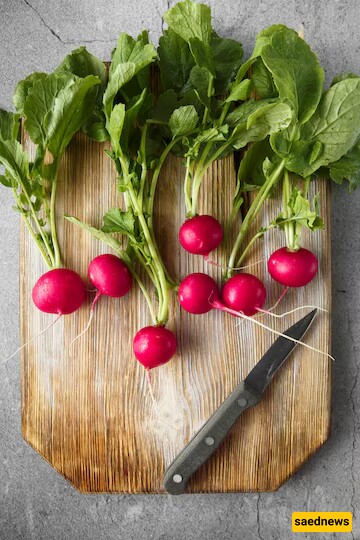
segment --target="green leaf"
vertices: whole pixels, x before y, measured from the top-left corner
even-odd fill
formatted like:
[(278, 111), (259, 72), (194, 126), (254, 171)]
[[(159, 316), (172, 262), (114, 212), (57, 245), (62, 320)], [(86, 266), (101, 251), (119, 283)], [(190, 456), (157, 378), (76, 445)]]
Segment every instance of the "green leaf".
[[(6, 176), (7, 175), (0, 175), (0, 184), (1, 184), (6, 187), (12, 187), (14, 186), (14, 182), (11, 178)], [(15, 185), (16, 187), (16, 184)]]
[(2, 140), (7, 140), (16, 139), (18, 134), (19, 126), (19, 115), (0, 109), (0, 136)]
[(345, 73), (336, 75), (333, 79), (330, 85), (331, 86), (335, 85), (337, 83), (346, 79), (355, 78), (359, 78), (359, 76), (351, 72), (347, 72)]
[(121, 140), (121, 145), (126, 152), (127, 152), (129, 144), (129, 139), (131, 131), (135, 124), (147, 96), (147, 90), (145, 87), (143, 91), (140, 96), (135, 96), (131, 103), (130, 101), (130, 107), (126, 111), (122, 133)]
[(256, 93), (259, 98), (264, 99), (273, 98), (279, 96), (277, 91), (271, 74), (263, 62), (261, 58), (258, 58), (252, 67), (251, 80), (254, 86)]
[(311, 230), (315, 230), (324, 228), (323, 222), (318, 215), (318, 208), (317, 198), (315, 197), (312, 203), (312, 208), (310, 202), (307, 198), (304, 198), (300, 190), (295, 187), (292, 192), (287, 206), (290, 212), (291, 220), (304, 226)]
[(85, 134), (90, 138), (94, 140), (99, 142), (103, 142), (109, 139), (109, 135), (106, 129), (106, 122), (104, 114), (102, 110), (95, 108), (94, 111), (84, 123), (82, 127)]
[(212, 56), (212, 50), (210, 46), (201, 41), (197, 38), (191, 38), (189, 41), (190, 49), (193, 56), (197, 65), (201, 68), (205, 69), (214, 77), (216, 76), (215, 69)]
[(111, 144), (114, 152), (117, 157), (119, 157), (121, 153), (120, 139), (124, 123), (125, 117), (125, 104), (117, 104), (111, 111), (110, 119), (108, 123), (107, 129), (110, 136)]
[(268, 100), (263, 100), (259, 101), (253, 100), (249, 100), (243, 103), (236, 108), (230, 113), (227, 116), (225, 121), (231, 126), (236, 126), (247, 122), (249, 116), (256, 111), (263, 108), (270, 104), (272, 105), (278, 101), (274, 99), (270, 99)]
[(261, 56), (264, 63), (273, 76), (274, 82), (279, 94), (280, 98), (286, 99), (291, 103), (300, 124), (306, 122), (314, 113), (321, 98), (323, 89), (324, 73), (315, 54), (311, 50), (304, 40), (300, 38), (295, 31), (284, 27), (283, 29), (275, 32), (272, 36), (269, 44), (264, 46), (261, 51)]
[(302, 128), (299, 141), (295, 141), (292, 145), (287, 165), (290, 170), (305, 177), (310, 175), (320, 168), (338, 160), (352, 148), (360, 135), (360, 78), (343, 80), (333, 86), (324, 94), (316, 112)]
[(338, 161), (329, 164), (329, 173), (332, 180), (339, 184), (342, 184), (344, 179), (349, 181), (349, 191), (351, 192), (360, 186), (360, 143), (359, 141), (343, 156)]
[(103, 97), (104, 110), (107, 121), (109, 121), (115, 97), (122, 87), (127, 83), (133, 78), (137, 71), (136, 64), (127, 62), (127, 63), (119, 64), (116, 69), (112, 74)]
[(4, 141), (0, 139), (0, 163), (5, 167), (6, 173), (12, 177), (16, 182), (24, 185), (28, 185), (29, 167), (28, 158), (21, 145), (17, 140), (10, 140)]
[(23, 80), (18, 83), (15, 89), (13, 97), (13, 103), (17, 112), (22, 115), (24, 114), (24, 104), (30, 89), (36, 82), (47, 79), (49, 75), (46, 73), (39, 72), (35, 72), (30, 75)]
[(265, 138), (264, 140), (256, 142), (250, 146), (250, 147), (246, 152), (240, 163), (237, 180), (242, 187), (238, 189), (242, 193), (256, 189), (265, 182), (266, 176), (264, 173), (264, 162), (268, 163), (274, 156), (273, 152), (270, 146), (268, 138)]
[(199, 121), (199, 117), (196, 110), (194, 106), (190, 105), (180, 107), (173, 112), (170, 118), (169, 122), (169, 126), (172, 133), (173, 137), (176, 137), (188, 134), (193, 131), (196, 127)]
[(227, 125), (216, 128), (211, 128), (204, 131), (197, 135), (193, 142), (193, 146), (209, 142), (218, 142), (225, 141), (229, 129)]
[(88, 232), (95, 238), (100, 241), (104, 243), (116, 251), (120, 251), (122, 247), (120, 242), (110, 234), (104, 232), (83, 222), (75, 217), (71, 216), (65, 215), (65, 219), (66, 219), (72, 223), (76, 224), (84, 230)]
[(241, 101), (245, 101), (248, 97), (250, 93), (252, 85), (252, 84), (251, 80), (247, 79), (246, 79), (237, 84), (236, 84), (232, 86), (230, 94), (226, 100), (226, 102)]
[(131, 237), (135, 237), (135, 219), (133, 214), (131, 210), (123, 211), (117, 208), (113, 208), (104, 215), (103, 220), (104, 224), (101, 230), (106, 233), (119, 233), (127, 235)]
[(178, 106), (177, 94), (173, 89), (167, 90), (162, 94), (158, 98), (155, 103), (154, 107), (151, 114), (151, 120), (163, 122), (168, 122), (170, 117), (172, 113)]
[(118, 39), (117, 46), (113, 53), (109, 73), (111, 79), (119, 66), (128, 63), (134, 64), (135, 73), (137, 73), (156, 59), (156, 51), (153, 45), (148, 43), (147, 33), (143, 32), (136, 40), (127, 34), (125, 33), (121, 33)]
[(100, 79), (92, 74), (84, 78), (76, 80), (70, 85), (60, 90), (54, 101), (53, 108), (47, 114), (44, 120), (44, 126), (46, 133), (46, 145), (54, 157), (62, 155), (65, 149), (74, 135), (82, 126), (85, 121), (91, 114), (95, 105), (95, 95), (90, 90), (100, 83)]
[(225, 94), (228, 90), (231, 82), (235, 77), (241, 64), (243, 56), (243, 49), (241, 43), (232, 39), (222, 38), (213, 33), (210, 45), (212, 50), (212, 54), (216, 77), (214, 82), (215, 90), (217, 95)]
[(82, 46), (74, 50), (68, 55), (67, 55), (54, 72), (69, 72), (81, 78), (85, 78), (89, 75), (94, 75), (100, 78), (102, 88), (105, 86), (107, 79), (106, 69), (103, 62), (86, 50), (86, 48)]
[(287, 28), (283, 25), (273, 25), (263, 30), (257, 35), (255, 45), (253, 52), (248, 60), (243, 64), (239, 68), (235, 80), (238, 84), (244, 77), (249, 70), (256, 61), (261, 54), (263, 48), (270, 43), (272, 36), (278, 32)]
[(158, 50), (160, 70), (162, 83), (164, 90), (173, 90), (180, 94), (188, 81), (190, 76), (190, 73), (195, 64), (195, 61), (191, 53), (188, 43), (172, 30), (168, 28), (160, 38)]
[(203, 4), (196, 4), (190, 0), (186, 0), (183, 2), (179, 2), (172, 8), (165, 13), (163, 17), (165, 21), (172, 30), (182, 37), (185, 41), (189, 42), (191, 38), (197, 38), (206, 44), (210, 44), (212, 30), (211, 21), (211, 11), (209, 7)]
[(59, 73), (39, 77), (35, 79), (32, 85), (28, 88), (27, 95), (23, 108), (23, 112), (26, 118), (25, 123), (25, 128), (34, 143), (46, 147), (48, 137), (45, 127), (45, 117), (53, 110), (56, 97), (61, 90), (69, 88), (73, 83), (75, 78), (72, 74)]
[(292, 117), (292, 112), (290, 107), (286, 103), (276, 102), (274, 103), (268, 103), (256, 109), (247, 116), (246, 123), (241, 123), (235, 128), (233, 138), (233, 146), (236, 150), (242, 148), (250, 142), (258, 141), (263, 139), (269, 135), (285, 128), (291, 123)]
[(197, 92), (200, 100), (207, 108), (210, 108), (210, 96), (208, 96), (209, 81), (211, 76), (208, 70), (199, 67), (199, 66), (195, 66), (191, 71), (190, 76), (190, 81), (194, 88)]

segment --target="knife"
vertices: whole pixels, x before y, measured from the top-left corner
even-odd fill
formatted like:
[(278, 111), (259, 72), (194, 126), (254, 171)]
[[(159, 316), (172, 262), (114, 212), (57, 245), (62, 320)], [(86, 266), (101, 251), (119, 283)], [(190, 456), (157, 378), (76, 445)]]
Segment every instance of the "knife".
[[(245, 410), (255, 405), (260, 401), (265, 390), (278, 370), (293, 350), (298, 344), (283, 337), (279, 337), (258, 362), (248, 375), (225, 400), (216, 411), (199, 430), (166, 470), (163, 483), (166, 491), (173, 495), (185, 493), (188, 481), (198, 468), (206, 462), (219, 446), (237, 420)], [(283, 333), (296, 340), (301, 340), (309, 328), (315, 317), (317, 309), (316, 308)]]

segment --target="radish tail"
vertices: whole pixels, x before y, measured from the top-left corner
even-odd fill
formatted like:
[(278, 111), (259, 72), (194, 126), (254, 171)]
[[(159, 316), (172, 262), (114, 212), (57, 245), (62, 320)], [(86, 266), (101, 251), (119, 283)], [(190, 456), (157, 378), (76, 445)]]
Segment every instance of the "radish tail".
[(273, 306), (266, 311), (268, 312), (272, 311), (276, 308), (287, 293), (289, 291), (290, 287), (285, 287), (283, 291)]
[(163, 422), (170, 427), (176, 431), (178, 431), (178, 428), (177, 428), (165, 420), (162, 416), (158, 411), (157, 403), (156, 402), (153, 391), (152, 386), (151, 376), (149, 368), (145, 368), (146, 373), (147, 377), (148, 387), (153, 406), (154, 411), (159, 420)]
[(303, 309), (316, 309), (323, 312), (328, 313), (328, 310), (325, 309), (317, 306), (309, 305), (304, 305), (306, 306), (301, 306), (293, 309), (282, 314), (277, 314), (269, 312), (272, 310), (264, 310), (260, 308), (257, 308), (257, 311), (260, 313), (269, 315), (276, 318), (282, 318)]
[(268, 326), (255, 319), (240, 312), (238, 312), (227, 307), (223, 304), (219, 302), (213, 302), (212, 305), (213, 307), (229, 313), (237, 317), (240, 317), (250, 321), (259, 326), (269, 331), (278, 336), (283, 337), (308, 349), (326, 356), (334, 361), (336, 359), (331, 355), (325, 352), (311, 346), (299, 340), (297, 340), (280, 332), (279, 332)]
[(247, 265), (240, 267), (229, 267), (216, 262), (210, 259), (209, 260), (209, 255), (204, 255), (203, 257), (206, 262), (211, 265), (228, 270), (236, 271), (241, 270), (243, 270), (257, 265), (264, 261), (263, 260), (257, 261), (248, 265)]
[(99, 290), (97, 293), (91, 305), (90, 314), (87, 324), (83, 331), (80, 332), (71, 342), (69, 346), (69, 350), (70, 350), (74, 343), (76, 341), (80, 338), (87, 333), (91, 325), (94, 315), (94, 309), (97, 302), (102, 294)]
[(12, 358), (20, 351), (36, 339), (46, 332), (59, 320), (62, 315), (63, 314), (59, 314), (55, 319), (55, 320), (51, 322), (48, 326), (33, 337), (27, 342), (20, 347), (11, 355), (2, 361), (1, 360), (0, 365), (4, 363), (5, 363)]

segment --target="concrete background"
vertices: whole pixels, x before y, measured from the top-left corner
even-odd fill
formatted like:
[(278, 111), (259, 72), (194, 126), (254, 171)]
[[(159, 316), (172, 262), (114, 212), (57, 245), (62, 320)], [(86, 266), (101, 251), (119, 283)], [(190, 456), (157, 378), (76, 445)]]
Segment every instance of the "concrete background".
[[(0, 540), (33, 539), (39, 540), (161, 539), (183, 540), (196, 539), (288, 540), (299, 536), (291, 533), (291, 511), (353, 511), (355, 519), (353, 534), (332, 534), (300, 535), (301, 538), (349, 538), (360, 539), (360, 521), (357, 516), (360, 500), (359, 478), (360, 474), (359, 434), (360, 422), (360, 391), (358, 383), (360, 364), (360, 191), (350, 196), (345, 190), (335, 186), (332, 192), (333, 318), (333, 352), (337, 360), (333, 368), (333, 422), (331, 439), (300, 471), (274, 494), (189, 495), (176, 498), (157, 496), (80, 495), (21, 439), (19, 357), (0, 367)], [(174, 2), (142, 0), (123, 1), (119, 0), (0, 0), (0, 107), (10, 108), (13, 89), (17, 81), (33, 71), (50, 70), (72, 49), (83, 43), (102, 59), (108, 59), (120, 30), (135, 34), (148, 27), (152, 39), (157, 42), (162, 26), (160, 15)], [(212, 0), (214, 25), (218, 32), (242, 40), (247, 54), (251, 51), (254, 36), (263, 27), (279, 21), (297, 29), (303, 22), (307, 40), (317, 52), (326, 71), (327, 83), (336, 72), (353, 71), (360, 74), (360, 52), (359, 9), (356, 0), (303, 1), (283, 0), (236, 1)], [(0, 271), (3, 283), (0, 306), (0, 358), (7, 358), (19, 345), (19, 298), (18, 283), (19, 261), (19, 223), (11, 208), (11, 196), (5, 189), (0, 189)]]

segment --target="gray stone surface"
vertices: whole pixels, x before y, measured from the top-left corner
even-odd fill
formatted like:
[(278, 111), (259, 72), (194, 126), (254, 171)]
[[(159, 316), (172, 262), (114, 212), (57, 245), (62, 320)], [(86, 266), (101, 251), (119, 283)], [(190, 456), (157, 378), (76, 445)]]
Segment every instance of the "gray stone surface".
[[(360, 364), (360, 192), (350, 196), (342, 189), (334, 187), (332, 192), (333, 314), (333, 351), (338, 361), (333, 365), (333, 422), (331, 439), (300, 471), (274, 494), (187, 495), (176, 498), (157, 496), (80, 495), (22, 440), (20, 428), (20, 378), (18, 357), (0, 367), (0, 540), (33, 539), (37, 540), (62, 539), (169, 539), (177, 540), (196, 539), (288, 540), (298, 536), (291, 533), (291, 512), (295, 510), (353, 510), (355, 517), (353, 534), (313, 535), (318, 540), (329, 538), (360, 539), (360, 521), (357, 516), (360, 500), (359, 478), (360, 408), (359, 374)], [(152, 39), (157, 40), (162, 27), (160, 15), (167, 7), (166, 0), (62, 0), (0, 0), (0, 62), (1, 70), (0, 107), (10, 107), (14, 84), (31, 71), (52, 69), (68, 51), (80, 44), (86, 44), (90, 51), (107, 60), (120, 30), (136, 34), (144, 27), (149, 27)], [(334, 73), (349, 70), (360, 73), (360, 56), (359, 9), (356, 0), (330, 1), (260, 0), (256, 2), (212, 0), (215, 26), (219, 32), (241, 39), (249, 54), (255, 33), (267, 24), (281, 22), (296, 28), (303, 22), (307, 39), (317, 52), (326, 70), (326, 78), (329, 83)], [(0, 192), (0, 270), (3, 282), (0, 306), (0, 358), (5, 358), (17, 348), (19, 340), (19, 294), (18, 287), (19, 255), (18, 220), (11, 210), (11, 198), (5, 189)]]

